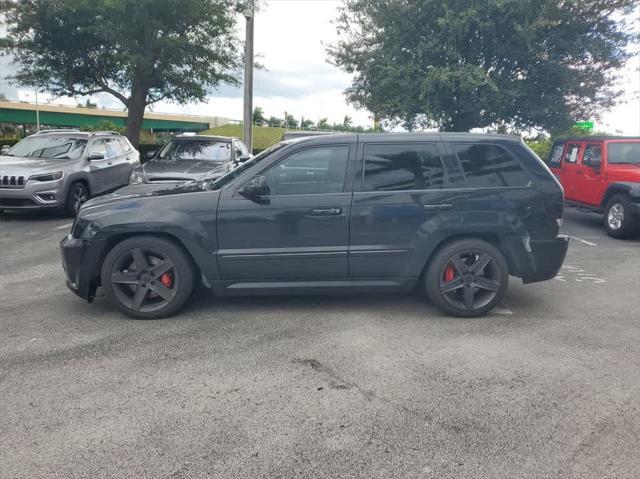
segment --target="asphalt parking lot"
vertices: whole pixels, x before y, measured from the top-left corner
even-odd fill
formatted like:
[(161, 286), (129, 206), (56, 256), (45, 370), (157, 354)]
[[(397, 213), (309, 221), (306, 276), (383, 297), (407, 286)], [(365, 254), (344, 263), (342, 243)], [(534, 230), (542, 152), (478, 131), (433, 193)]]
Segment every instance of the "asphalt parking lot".
[(525, 286), (513, 278), (504, 305), (488, 317), (470, 320), (443, 317), (419, 294), (399, 295), (215, 299), (200, 290), (180, 317), (155, 321), (129, 320), (100, 299), (88, 305), (65, 289), (58, 251), (58, 242), (68, 231), (70, 219), (48, 214), (0, 216), (0, 476), (10, 478), (59, 477), (358, 477), (377, 478), (406, 477), (640, 477), (640, 240), (612, 240), (603, 233), (600, 217), (567, 211), (563, 231), (573, 237), (565, 267), (554, 281)]

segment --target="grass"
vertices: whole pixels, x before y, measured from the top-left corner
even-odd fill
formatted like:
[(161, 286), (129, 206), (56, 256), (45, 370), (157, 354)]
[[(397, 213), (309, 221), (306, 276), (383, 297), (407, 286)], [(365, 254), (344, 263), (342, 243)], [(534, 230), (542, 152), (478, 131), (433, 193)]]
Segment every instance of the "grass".
[[(278, 127), (267, 127), (253, 126), (253, 150), (262, 150), (267, 148), (280, 141), (286, 129)], [(219, 127), (200, 132), (202, 134), (228, 136), (242, 138), (243, 136), (243, 124), (228, 124)]]

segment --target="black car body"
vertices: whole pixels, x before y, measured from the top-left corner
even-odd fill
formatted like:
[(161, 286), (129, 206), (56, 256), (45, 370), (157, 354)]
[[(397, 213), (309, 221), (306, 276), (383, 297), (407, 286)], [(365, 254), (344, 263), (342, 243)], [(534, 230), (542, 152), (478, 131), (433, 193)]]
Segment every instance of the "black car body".
[[(136, 195), (103, 198), (86, 203), (61, 247), (69, 287), (83, 299), (92, 300), (100, 283), (123, 311), (137, 317), (157, 317), (171, 313), (180, 306), (130, 308), (139, 299), (154, 299), (154, 293), (145, 291), (169, 265), (183, 264), (182, 281), (192, 288), (188, 275), (193, 273), (218, 295), (399, 290), (409, 290), (422, 280), (431, 298), (449, 314), (474, 317), (491, 309), (505, 290), (508, 275), (519, 277), (526, 283), (552, 279), (562, 265), (569, 240), (558, 234), (563, 212), (563, 192), (554, 175), (518, 137), (502, 135), (446, 134), (350, 134), (312, 137), (277, 144), (216, 181)], [(111, 283), (126, 276), (126, 289)], [(137, 248), (125, 259), (127, 241)], [(171, 276), (166, 282), (177, 289)]]
[(245, 145), (238, 138), (204, 135), (180, 135), (172, 139), (150, 157), (146, 162), (132, 171), (130, 178), (130, 184), (180, 183), (187, 181), (197, 181), (205, 178), (212, 179), (222, 176), (232, 169), (240, 162), (248, 159), (250, 155)]

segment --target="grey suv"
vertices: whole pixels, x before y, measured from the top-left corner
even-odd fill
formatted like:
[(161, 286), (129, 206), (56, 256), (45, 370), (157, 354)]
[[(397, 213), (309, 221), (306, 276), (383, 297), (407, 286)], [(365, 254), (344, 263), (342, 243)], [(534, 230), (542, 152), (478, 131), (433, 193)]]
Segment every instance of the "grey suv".
[(16, 210), (50, 208), (61, 208), (75, 216), (83, 202), (93, 196), (108, 192), (127, 184), (132, 170), (140, 164), (138, 151), (134, 149), (126, 138), (114, 132), (82, 132), (74, 130), (45, 130), (25, 138), (0, 156), (0, 210)]

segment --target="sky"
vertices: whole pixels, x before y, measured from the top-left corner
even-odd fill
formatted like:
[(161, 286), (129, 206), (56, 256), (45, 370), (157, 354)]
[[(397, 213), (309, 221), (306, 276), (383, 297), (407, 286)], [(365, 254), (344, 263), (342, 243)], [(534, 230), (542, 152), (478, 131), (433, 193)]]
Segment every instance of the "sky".
[[(254, 106), (261, 106), (267, 116), (284, 117), (284, 110), (299, 119), (303, 116), (316, 122), (325, 116), (332, 122), (342, 122), (345, 115), (350, 115), (355, 125), (372, 126), (372, 119), (369, 112), (355, 109), (345, 101), (344, 91), (350, 84), (351, 76), (328, 63), (325, 47), (338, 39), (334, 22), (340, 0), (265, 0), (255, 18), (255, 51), (258, 61), (267, 68), (263, 71), (256, 71), (254, 79)], [(636, 55), (620, 73), (620, 85), (625, 91), (620, 105), (605, 113), (595, 126), (597, 130), (626, 135), (640, 135), (640, 56)], [(180, 105), (165, 102), (153, 105), (153, 111), (161, 112), (199, 114), (211, 116), (220, 116), (238, 120), (242, 119), (242, 88), (222, 86), (203, 103)], [(10, 99), (34, 101), (34, 92), (9, 85), (5, 78), (13, 69), (5, 56), (0, 61), (0, 91)], [(119, 101), (107, 94), (93, 95), (91, 100), (105, 107), (124, 108)], [(46, 94), (40, 93), (39, 102), (51, 101), (55, 103), (74, 104), (85, 99), (58, 98), (53, 100)], [(238, 35), (244, 39), (244, 18), (239, 23)]]

